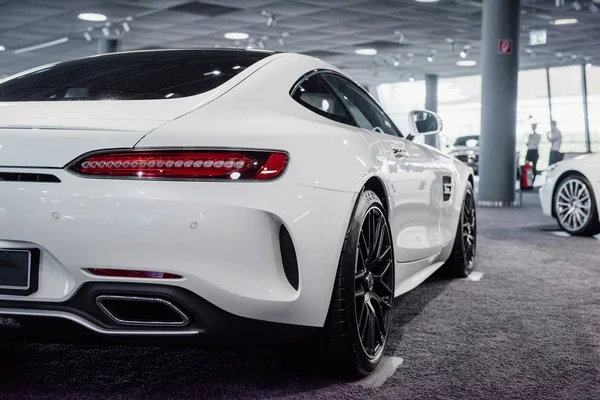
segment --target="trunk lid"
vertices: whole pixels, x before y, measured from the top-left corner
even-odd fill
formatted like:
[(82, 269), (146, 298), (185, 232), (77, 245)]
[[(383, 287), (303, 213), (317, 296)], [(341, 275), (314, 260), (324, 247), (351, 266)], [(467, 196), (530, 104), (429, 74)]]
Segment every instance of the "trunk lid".
[(193, 110), (201, 105), (211, 97), (211, 92), (201, 95), (180, 99), (125, 101), (91, 101), (25, 102), (0, 103), (0, 167), (64, 167), (67, 163), (84, 154), (96, 150), (118, 148), (131, 148), (147, 134), (161, 125)]

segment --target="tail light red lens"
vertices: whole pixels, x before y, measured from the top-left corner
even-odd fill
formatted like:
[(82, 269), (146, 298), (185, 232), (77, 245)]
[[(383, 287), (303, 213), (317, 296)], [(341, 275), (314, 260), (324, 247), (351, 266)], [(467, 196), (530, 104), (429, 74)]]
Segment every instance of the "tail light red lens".
[(136, 278), (164, 279), (181, 279), (182, 276), (170, 273), (149, 271), (128, 270), (114, 269), (88, 269), (89, 272), (94, 275), (108, 277)]
[(98, 177), (116, 177), (146, 179), (158, 178), (169, 179), (183, 179), (258, 180), (271, 180), (280, 176), (284, 171), (288, 161), (288, 154), (281, 152), (244, 151), (221, 151), (217, 150), (203, 151), (183, 150), (185, 151), (132, 151), (108, 153), (100, 153), (87, 156), (73, 163), (68, 169), (79, 174)]

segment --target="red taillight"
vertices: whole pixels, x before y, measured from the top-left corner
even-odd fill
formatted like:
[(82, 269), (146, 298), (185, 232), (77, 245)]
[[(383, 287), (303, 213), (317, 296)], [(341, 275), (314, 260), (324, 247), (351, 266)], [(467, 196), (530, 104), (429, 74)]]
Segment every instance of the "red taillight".
[(112, 277), (137, 278), (165, 279), (181, 279), (182, 276), (170, 273), (159, 272), (149, 271), (129, 270), (113, 269), (87, 269), (91, 274), (99, 276)]
[(197, 151), (185, 150), (183, 151), (134, 151), (94, 154), (83, 158), (73, 163), (68, 169), (83, 175), (102, 177), (127, 177), (131, 178), (198, 179), (267, 180), (275, 179), (284, 172), (288, 159), (287, 153), (277, 152), (245, 151)]

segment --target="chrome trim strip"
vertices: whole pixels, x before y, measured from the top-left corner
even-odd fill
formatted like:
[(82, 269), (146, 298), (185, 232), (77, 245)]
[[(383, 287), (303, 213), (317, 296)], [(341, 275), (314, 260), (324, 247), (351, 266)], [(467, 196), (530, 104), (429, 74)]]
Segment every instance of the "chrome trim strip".
[(59, 311), (38, 310), (18, 309), (0, 309), (0, 315), (16, 315), (42, 317), (50, 317), (66, 319), (78, 324), (96, 333), (109, 336), (189, 336), (198, 334), (200, 332), (196, 329), (178, 330), (126, 330), (106, 329), (102, 328), (79, 316), (65, 312)]
[[(136, 326), (184, 326), (189, 323), (189, 319), (186, 314), (169, 301), (161, 298), (118, 295), (101, 295), (96, 298), (96, 303), (100, 309), (114, 321), (120, 324)], [(181, 322), (165, 321), (146, 321), (124, 320), (117, 317), (101, 302), (104, 300), (118, 300), (136, 302), (158, 303), (165, 305), (173, 310), (181, 318)]]

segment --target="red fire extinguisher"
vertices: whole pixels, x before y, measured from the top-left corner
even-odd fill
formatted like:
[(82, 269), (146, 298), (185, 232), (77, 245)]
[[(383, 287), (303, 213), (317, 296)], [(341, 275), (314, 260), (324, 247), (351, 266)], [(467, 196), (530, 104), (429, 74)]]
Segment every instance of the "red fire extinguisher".
[(521, 168), (521, 189), (531, 189), (533, 186), (534, 175), (533, 174), (533, 166), (531, 162), (526, 162)]

